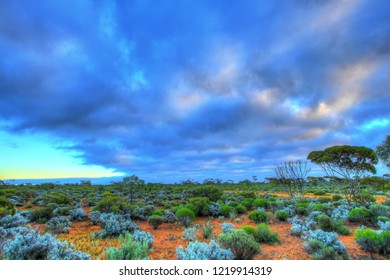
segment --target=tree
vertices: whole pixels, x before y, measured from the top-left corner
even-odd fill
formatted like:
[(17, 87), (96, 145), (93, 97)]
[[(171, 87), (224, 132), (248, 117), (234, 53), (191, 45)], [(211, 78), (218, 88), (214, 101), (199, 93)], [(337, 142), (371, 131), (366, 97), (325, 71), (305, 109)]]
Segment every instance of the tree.
[(386, 140), (380, 145), (376, 147), (376, 151), (377, 155), (382, 162), (390, 169), (390, 135), (387, 135)]
[(372, 174), (376, 174), (376, 169), (374, 165), (378, 163), (378, 158), (373, 150), (369, 148), (361, 146), (355, 146), (344, 145), (340, 146), (333, 146), (320, 151), (314, 151), (309, 154), (307, 158), (312, 162), (318, 164), (328, 176), (336, 177), (340, 176), (346, 183), (341, 185), (341, 189), (345, 197), (349, 202), (353, 201), (358, 202), (358, 200), (364, 203), (364, 198), (362, 195), (362, 190), (361, 179), (366, 175), (370, 173)]
[(138, 176), (134, 175), (126, 177), (123, 178), (123, 183), (122, 183), (125, 189), (129, 191), (130, 199), (130, 203), (133, 204), (133, 201), (135, 193), (137, 190), (141, 189), (142, 186), (144, 186), (145, 181), (141, 179), (140, 180)]
[(300, 160), (296, 161), (292, 161), (284, 162), (278, 165), (275, 170), (279, 182), (287, 188), (291, 198), (293, 198), (295, 193), (299, 198), (304, 192), (304, 185), (306, 177), (310, 170), (307, 163)]

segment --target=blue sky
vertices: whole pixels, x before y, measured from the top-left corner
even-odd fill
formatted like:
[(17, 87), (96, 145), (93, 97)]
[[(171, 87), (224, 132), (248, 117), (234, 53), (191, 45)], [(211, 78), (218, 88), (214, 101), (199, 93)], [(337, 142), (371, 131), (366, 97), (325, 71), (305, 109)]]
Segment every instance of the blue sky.
[[(390, 1), (384, 0), (217, 1), (184, 0), (180, 1), (0, 1), (0, 179), (122, 176), (133, 173), (149, 181), (173, 181), (210, 178), (241, 180), (256, 175), (259, 179), (274, 175), (274, 165), (287, 160), (306, 159), (308, 152), (339, 144), (362, 145), (374, 148), (384, 140), (390, 129)], [(378, 165), (380, 173), (389, 171)]]

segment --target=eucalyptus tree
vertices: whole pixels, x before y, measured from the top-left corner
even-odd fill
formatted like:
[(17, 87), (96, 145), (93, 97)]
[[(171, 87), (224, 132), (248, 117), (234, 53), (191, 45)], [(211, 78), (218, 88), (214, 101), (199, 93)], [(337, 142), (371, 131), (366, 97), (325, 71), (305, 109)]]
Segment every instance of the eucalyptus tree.
[(137, 176), (135, 175), (131, 175), (133, 176), (124, 177), (123, 180), (122, 184), (125, 189), (129, 191), (130, 199), (130, 203), (133, 204), (134, 197), (137, 190), (141, 190), (145, 183), (145, 181), (141, 179)]
[(310, 167), (306, 161), (296, 160), (298, 161), (292, 161), (284, 162), (278, 165), (275, 170), (279, 183), (286, 187), (288, 191), (291, 198), (293, 198), (296, 196), (301, 197), (304, 193), (304, 186), (307, 175), (310, 171)]
[(380, 160), (390, 169), (390, 135), (387, 135), (386, 140), (380, 145), (376, 147), (376, 153)]
[(367, 174), (376, 174), (376, 169), (374, 165), (378, 163), (378, 159), (376, 153), (372, 149), (362, 146), (355, 146), (344, 145), (340, 146), (334, 146), (318, 151), (313, 151), (308, 155), (307, 159), (320, 166), (325, 173), (329, 176), (342, 178), (346, 182), (341, 184), (340, 183), (340, 188), (348, 202), (354, 201), (357, 202), (364, 202), (364, 196), (362, 196), (362, 186), (361, 181)]

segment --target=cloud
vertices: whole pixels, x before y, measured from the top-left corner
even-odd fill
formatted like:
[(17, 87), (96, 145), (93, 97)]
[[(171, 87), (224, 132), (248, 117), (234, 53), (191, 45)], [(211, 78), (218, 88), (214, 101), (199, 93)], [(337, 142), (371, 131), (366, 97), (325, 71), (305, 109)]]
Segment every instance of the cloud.
[[(227, 4), (223, 1), (165, 1), (157, 6), (151, 1), (88, 1), (78, 2), (43, 1), (38, 4), (27, 4), (5, 1), (0, 4), (0, 50), (4, 58), (0, 62), (0, 118), (3, 129), (16, 136), (24, 132), (50, 135), (72, 144), (58, 149), (75, 151), (85, 165), (98, 165), (125, 173), (135, 173), (151, 177), (166, 176), (184, 178), (192, 176), (228, 178), (232, 174), (238, 174), (235, 178), (249, 177), (259, 172), (273, 176), (272, 166), (288, 158), (305, 158), (309, 151), (340, 143), (374, 146), (383, 140), (371, 138), (371, 130), (362, 132), (361, 127), (379, 119), (389, 119), (390, 87), (390, 15), (387, 1), (328, 1), (323, 0), (282, 3), (247, 1)], [(387, 126), (375, 126), (376, 135), (386, 134)]]

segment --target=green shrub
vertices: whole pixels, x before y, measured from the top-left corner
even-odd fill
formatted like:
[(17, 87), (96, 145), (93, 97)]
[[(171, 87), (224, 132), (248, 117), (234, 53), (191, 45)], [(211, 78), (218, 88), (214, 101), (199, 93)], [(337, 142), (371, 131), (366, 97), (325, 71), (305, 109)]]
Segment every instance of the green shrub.
[(314, 193), (314, 195), (319, 196), (327, 195), (326, 194), (326, 192), (322, 190), (316, 190)]
[(175, 215), (178, 219), (181, 224), (185, 227), (189, 227), (195, 219), (195, 214), (192, 210), (185, 207), (183, 207), (176, 211)]
[(260, 223), (256, 228), (256, 233), (255, 240), (258, 242), (262, 243), (266, 243), (274, 245), (276, 244), (280, 244), (280, 240), (277, 232), (273, 232), (267, 224), (263, 223)]
[(355, 222), (360, 222), (365, 224), (369, 223), (371, 216), (371, 214), (369, 210), (363, 207), (358, 207), (360, 208), (355, 208), (351, 210), (348, 214), (348, 217), (350, 221)]
[(149, 245), (147, 240), (138, 241), (134, 241), (132, 234), (126, 234), (125, 237), (121, 236), (120, 235), (119, 240), (120, 248), (112, 247), (107, 248), (104, 252), (104, 254), (107, 260), (148, 260)]
[(229, 215), (233, 210), (234, 209), (230, 206), (226, 205), (221, 205), (220, 210), (221, 215), (223, 215), (225, 217), (229, 217)]
[(42, 207), (38, 209), (36, 209), (31, 211), (30, 214), (29, 218), (31, 222), (44, 223), (45, 223), (49, 220), (54, 216), (52, 207)]
[(276, 212), (276, 218), (281, 221), (286, 221), (288, 219), (289, 215), (286, 211), (280, 210)]
[(332, 231), (334, 228), (334, 224), (332, 219), (328, 216), (324, 214), (321, 214), (317, 216), (317, 220), (319, 228), (325, 231)]
[(252, 226), (246, 225), (244, 226), (243, 227), (242, 225), (241, 230), (243, 230), (247, 233), (255, 238), (257, 234), (256, 230)]
[(268, 203), (267, 200), (259, 198), (257, 200), (256, 198), (253, 202), (253, 206), (255, 207), (259, 207), (266, 208), (268, 207)]
[(261, 248), (259, 244), (254, 240), (254, 238), (243, 230), (234, 230), (227, 233), (220, 234), (218, 238), (219, 243), (224, 247), (230, 249), (238, 260), (249, 260), (253, 259), (254, 255), (260, 252)]
[(382, 243), (380, 235), (375, 232), (374, 230), (368, 229), (360, 229), (356, 230), (354, 236), (355, 240), (360, 246), (363, 250), (370, 252), (371, 256), (374, 253), (379, 253), (382, 247)]
[(5, 216), (8, 215), (13, 215), (16, 213), (16, 209), (14, 204), (5, 197), (1, 197), (0, 195), (0, 218)]
[(210, 199), (207, 197), (197, 197), (193, 198), (190, 198), (189, 200), (190, 208), (187, 204), (186, 207), (189, 208), (194, 211), (196, 215), (206, 216), (209, 215), (209, 211)]
[(248, 198), (244, 199), (241, 203), (242, 205), (248, 209), (251, 209), (253, 206), (254, 199), (252, 198)]
[(98, 211), (102, 213), (129, 213), (131, 208), (124, 200), (122, 197), (107, 194), (93, 207), (93, 211)]
[(206, 240), (207, 239), (211, 236), (213, 232), (213, 228), (214, 228), (211, 223), (211, 221), (207, 221), (209, 222), (203, 224), (202, 231), (203, 236)]
[(256, 223), (262, 223), (270, 221), (272, 218), (272, 213), (270, 212), (266, 212), (258, 210), (253, 210), (255, 211), (251, 211), (248, 215), (248, 218)]
[(332, 200), (334, 201), (338, 201), (344, 198), (343, 197), (343, 196), (338, 194), (334, 194), (333, 196), (332, 194)]
[(39, 199), (45, 202), (43, 203), (45, 204), (54, 203), (60, 205), (70, 205), (72, 202), (72, 198), (69, 196), (63, 193), (59, 192), (50, 192), (52, 193), (45, 194)]
[(217, 201), (221, 197), (223, 193), (222, 189), (216, 186), (198, 186), (200, 187), (196, 187), (192, 192), (192, 195), (195, 197), (205, 197), (209, 198), (210, 201)]
[(162, 224), (166, 221), (165, 220), (162, 216), (157, 215), (153, 215), (148, 218), (148, 223), (152, 225), (154, 229), (156, 229)]
[(153, 215), (163, 216), (164, 212), (164, 210), (162, 209), (157, 209), (153, 211), (152, 214)]
[(237, 213), (241, 214), (245, 213), (247, 209), (246, 208), (246, 207), (240, 204), (238, 204), (235, 208), (235, 209), (237, 212)]

